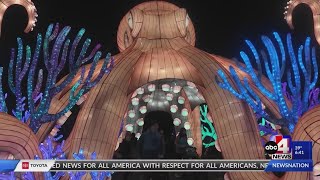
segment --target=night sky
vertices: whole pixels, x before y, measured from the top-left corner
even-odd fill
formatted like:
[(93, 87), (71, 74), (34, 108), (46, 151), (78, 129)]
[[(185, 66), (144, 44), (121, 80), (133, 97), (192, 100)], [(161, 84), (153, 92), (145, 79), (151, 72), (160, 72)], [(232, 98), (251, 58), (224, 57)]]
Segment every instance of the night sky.
[[(258, 39), (260, 35), (265, 34), (270, 35), (272, 31), (277, 31), (284, 35), (288, 32), (292, 32), (300, 37), (297, 42), (301, 43), (305, 36), (309, 34), (313, 37), (313, 25), (311, 11), (302, 5), (295, 12), (294, 21), (296, 26), (295, 30), (291, 31), (287, 25), (283, 17), (284, 7), (286, 4), (286, 0), (268, 0), (256, 2), (252, 0), (230, 1), (208, 1), (209, 3), (197, 0), (171, 0), (170, 2), (186, 9), (195, 27), (197, 40), (195, 46), (208, 52), (231, 58), (238, 55), (245, 38), (253, 40)], [(15, 47), (16, 44), (15, 37), (20, 36), (30, 40), (32, 45), (37, 33), (45, 33), (47, 26), (51, 23), (58, 22), (64, 25), (68, 25), (72, 27), (74, 33), (82, 27), (88, 30), (86, 35), (94, 40), (93, 42), (102, 44), (106, 52), (118, 53), (116, 41), (116, 34), (119, 23), (123, 16), (134, 6), (145, 1), (141, 0), (111, 0), (103, 1), (103, 4), (97, 1), (51, 0), (52, 1), (33, 0), (38, 10), (39, 17), (35, 31), (28, 34), (23, 33), (24, 26), (27, 22), (26, 13), (22, 8), (18, 6), (10, 8), (5, 15), (2, 30), (2, 35), (0, 40), (2, 56), (1, 63), (5, 62), (9, 58), (2, 57), (9, 47)]]
[[(245, 39), (255, 40), (259, 40), (262, 34), (270, 35), (274, 31), (278, 31), (284, 38), (286, 33), (290, 32), (294, 34), (294, 40), (300, 44), (303, 42), (306, 35), (310, 35), (313, 39), (313, 43), (316, 44), (313, 34), (313, 25), (311, 12), (307, 7), (301, 6), (294, 11), (294, 20), (295, 30), (290, 30), (283, 17), (284, 7), (287, 1), (281, 0), (273, 0), (255, 1), (251, 0), (231, 1), (207, 1), (208, 3), (202, 0), (171, 0), (170, 2), (186, 9), (194, 25), (196, 32), (196, 46), (205, 51), (230, 58), (235, 57), (239, 57), (239, 52), (245, 48), (243, 43)], [(20, 36), (28, 43), (33, 47), (35, 43), (37, 33), (45, 33), (47, 26), (51, 23), (58, 22), (63, 25), (68, 25), (72, 27), (72, 32), (68, 37), (73, 37), (81, 27), (86, 29), (86, 37), (93, 38), (93, 43), (102, 43), (104, 53), (109, 52), (113, 54), (118, 53), (116, 38), (117, 29), (120, 21), (125, 14), (136, 5), (145, 1), (141, 0), (116, 0), (94, 1), (56, 0), (33, 0), (37, 8), (39, 15), (37, 25), (34, 31), (27, 34), (23, 33), (24, 28), (27, 22), (27, 15), (22, 7), (16, 6), (9, 8), (5, 15), (2, 26), (2, 33), (0, 39), (0, 64), (7, 72), (10, 48), (16, 47), (16, 37)], [(4, 75), (3, 83), (6, 84), (6, 75)]]

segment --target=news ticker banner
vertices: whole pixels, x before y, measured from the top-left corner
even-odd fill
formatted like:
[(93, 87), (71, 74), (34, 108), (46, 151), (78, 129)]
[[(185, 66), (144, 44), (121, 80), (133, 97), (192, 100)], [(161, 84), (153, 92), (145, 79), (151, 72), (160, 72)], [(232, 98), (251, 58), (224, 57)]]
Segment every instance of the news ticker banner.
[(0, 160), (0, 172), (6, 172), (10, 171), (19, 172), (47, 172), (70, 171), (103, 171), (120, 172), (124, 171), (139, 172), (173, 172), (171, 171), (179, 172), (183, 171), (194, 172), (208, 172), (217, 171), (221, 172), (236, 171), (270, 171), (274, 172), (303, 171), (313, 171), (313, 164), (312, 160), (259, 160), (210, 160), (198, 159), (196, 160)]

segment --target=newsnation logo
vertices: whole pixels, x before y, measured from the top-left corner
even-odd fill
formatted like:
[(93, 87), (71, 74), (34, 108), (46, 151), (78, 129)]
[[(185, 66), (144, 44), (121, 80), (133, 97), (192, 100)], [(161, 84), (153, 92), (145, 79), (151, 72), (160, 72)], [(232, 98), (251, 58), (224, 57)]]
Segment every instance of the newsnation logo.
[(267, 142), (265, 145), (265, 152), (272, 158), (270, 159), (281, 160), (288, 160), (292, 159), (292, 154), (291, 141), (291, 137), (289, 136), (285, 136), (277, 135), (271, 138), (272, 141)]

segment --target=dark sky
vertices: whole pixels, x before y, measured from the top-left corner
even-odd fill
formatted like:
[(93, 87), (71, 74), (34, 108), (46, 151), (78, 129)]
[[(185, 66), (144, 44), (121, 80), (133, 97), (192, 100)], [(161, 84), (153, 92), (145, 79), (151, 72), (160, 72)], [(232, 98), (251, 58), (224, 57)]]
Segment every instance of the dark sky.
[[(251, 0), (231, 1), (221, 1), (179, 0), (170, 0), (168, 1), (186, 9), (194, 24), (196, 32), (196, 46), (206, 51), (228, 57), (238, 56), (240, 50), (244, 39), (259, 39), (259, 35), (266, 34), (271, 34), (272, 31), (277, 31), (284, 35), (291, 31), (288, 27), (283, 17), (284, 7), (287, 1), (283, 0), (273, 0), (255, 1)], [(87, 29), (87, 37), (91, 37), (96, 43), (100, 42), (107, 51), (113, 53), (117, 53), (116, 36), (117, 28), (122, 17), (134, 6), (145, 1), (141, 0), (116, 0), (94, 1), (56, 0), (33, 0), (37, 7), (39, 16), (37, 26), (33, 32), (26, 35), (22, 33), (27, 20), (23, 8), (17, 7), (10, 8), (5, 17), (2, 30), (2, 37), (0, 38), (2, 58), (1, 61), (6, 61), (5, 55), (8, 47), (15, 47), (15, 37), (19, 34), (32, 42), (38, 32), (45, 33), (48, 23), (59, 22), (64, 25), (68, 25), (72, 27), (74, 32), (82, 27)], [(301, 37), (307, 34), (313, 35), (313, 27), (311, 11), (301, 5), (295, 12), (294, 21), (295, 19), (296, 28), (293, 32)], [(300, 44), (304, 39), (299, 39)]]
[[(313, 39), (313, 25), (311, 12), (308, 8), (301, 6), (295, 11), (294, 22), (296, 29), (292, 31), (289, 29), (283, 17), (284, 7), (287, 1), (281, 0), (268, 0), (258, 1), (254, 0), (226, 1), (222, 0), (218, 1), (190, 0), (171, 0), (170, 2), (186, 9), (195, 27), (196, 33), (196, 46), (205, 51), (231, 58), (239, 56), (239, 52), (244, 49), (243, 43), (246, 38), (253, 40), (259, 40), (261, 34), (266, 34), (270, 35), (274, 31), (279, 31), (283, 38), (287, 32), (291, 32), (296, 36), (297, 42), (302, 43), (306, 35), (310, 34)], [(73, 29), (73, 35), (82, 27), (87, 28), (86, 37), (92, 38), (94, 43), (102, 43), (105, 52), (118, 53), (116, 41), (116, 34), (119, 23), (123, 16), (133, 7), (144, 1), (142, 0), (108, 0), (100, 1), (50, 0), (34, 0), (39, 15), (37, 25), (34, 31), (28, 34), (22, 33), (27, 22), (27, 15), (23, 8), (18, 6), (11, 7), (5, 14), (2, 26), (2, 33), (0, 39), (0, 64), (7, 72), (10, 48), (16, 47), (16, 37), (20, 36), (32, 46), (34, 46), (37, 33), (45, 33), (47, 27), (50, 23), (59, 22), (63, 25), (70, 25)], [(7, 80), (5, 74), (2, 81), (5, 86)], [(8, 92), (7, 87), (4, 91)]]

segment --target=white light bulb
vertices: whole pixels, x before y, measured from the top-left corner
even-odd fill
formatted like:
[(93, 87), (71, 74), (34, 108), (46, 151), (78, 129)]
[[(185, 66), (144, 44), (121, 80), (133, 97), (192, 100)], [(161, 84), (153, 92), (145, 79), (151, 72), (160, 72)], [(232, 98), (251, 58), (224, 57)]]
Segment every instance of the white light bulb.
[(146, 106), (142, 106), (141, 108), (140, 106), (139, 112), (140, 110), (141, 114), (145, 114), (147, 111), (147, 110)]
[(181, 112), (181, 115), (186, 117), (187, 115), (188, 117), (188, 110), (185, 108), (183, 108)]
[(139, 118), (136, 123), (139, 125), (137, 126), (143, 126), (144, 125), (144, 121), (143, 118)]
[(166, 99), (169, 101), (172, 101), (173, 99), (173, 94), (169, 93), (166, 95)]
[(185, 100), (185, 98), (181, 96), (178, 98), (178, 103), (180, 104), (184, 104)]
[(191, 128), (191, 124), (189, 122), (185, 122), (184, 124), (184, 128), (187, 130), (189, 130)]
[(175, 118), (173, 122), (173, 123), (175, 126), (179, 126), (181, 124), (181, 120), (179, 118)]
[(139, 104), (139, 99), (138, 98), (134, 98), (130, 101), (132, 101), (132, 105), (134, 105), (135, 106)]
[(169, 91), (170, 91), (170, 86), (167, 84), (163, 84), (162, 86), (162, 90), (166, 92)]
[(145, 95), (143, 98), (144, 102), (146, 102), (146, 103), (150, 101), (151, 100), (151, 96), (149, 95)]
[(149, 86), (148, 84), (148, 90), (151, 92), (155, 91), (155, 85), (154, 84), (150, 84)]
[(141, 94), (140, 95), (144, 93), (144, 88), (141, 87), (137, 89), (137, 94)]
[(141, 136), (141, 134), (140, 133), (136, 133), (136, 136), (135, 136), (138, 140)]
[(194, 142), (193, 138), (188, 138), (187, 141), (188, 145), (192, 146)]
[(179, 93), (181, 89), (181, 86), (174, 86), (173, 89), (174, 94), (175, 93)]
[(134, 110), (130, 110), (129, 113), (128, 113), (130, 118), (134, 118), (135, 116), (135, 111)]
[(132, 132), (133, 130), (133, 125), (131, 124), (127, 124), (125, 127), (126, 131)]
[(176, 113), (178, 109), (177, 105), (172, 105), (170, 106), (170, 110), (172, 113)]

